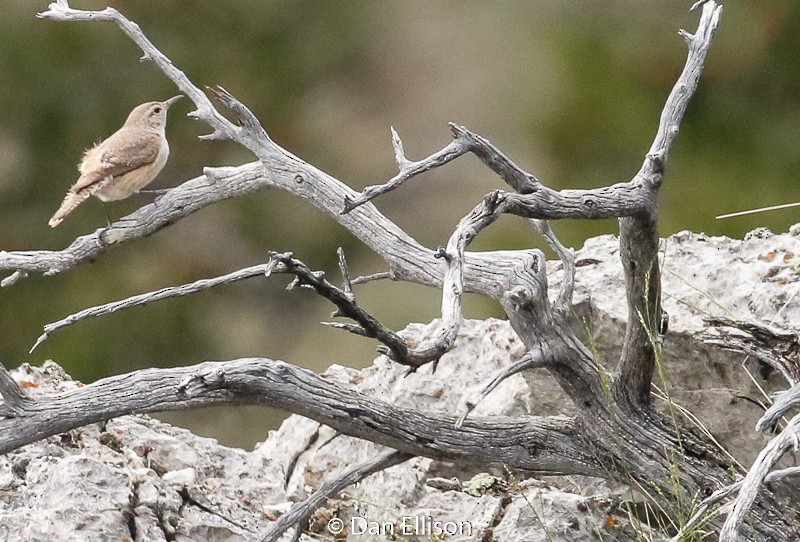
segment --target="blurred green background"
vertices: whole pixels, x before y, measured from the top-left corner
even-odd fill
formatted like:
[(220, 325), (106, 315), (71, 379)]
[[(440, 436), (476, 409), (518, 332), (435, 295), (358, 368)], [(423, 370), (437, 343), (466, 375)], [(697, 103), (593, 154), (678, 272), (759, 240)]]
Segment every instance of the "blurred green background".
[[(699, 16), (688, 12), (690, 1), (427, 2), (353, 1), (349, 2), (134, 0), (109, 3), (137, 22), (154, 43), (198, 85), (222, 85), (253, 109), (278, 144), (356, 188), (381, 182), (396, 174), (388, 126), (397, 128), (413, 160), (438, 150), (450, 140), (447, 121), (456, 121), (489, 138), (511, 158), (555, 189), (594, 187), (628, 180), (637, 170), (652, 139), (663, 103), (686, 58), (686, 46), (676, 33), (679, 26), (694, 31)], [(54, 278), (32, 277), (0, 292), (0, 359), (9, 366), (52, 358), (83, 382), (143, 367), (162, 367), (246, 356), (267, 356), (320, 370), (333, 362), (362, 367), (373, 359), (375, 343), (320, 326), (332, 307), (307, 291), (283, 291), (287, 278), (257, 279), (84, 322), (58, 332), (32, 355), (26, 354), (45, 324), (84, 308), (150, 290), (221, 274), (265, 261), (267, 250), (291, 250), (310, 265), (337, 278), (335, 249), (344, 246), (353, 276), (384, 270), (383, 263), (330, 218), (285, 193), (270, 189), (248, 198), (214, 205), (151, 237), (110, 251), (94, 263)], [(133, 105), (176, 95), (176, 87), (149, 63), (139, 62), (140, 52), (113, 24), (59, 23), (36, 19), (46, 2), (5, 0), (0, 21), (0, 250), (62, 249), (76, 237), (106, 224), (99, 202), (88, 201), (54, 231), (46, 223), (73, 181), (82, 150), (118, 129)], [(728, 2), (706, 68), (670, 158), (661, 207), (661, 235), (685, 229), (739, 237), (758, 225), (785, 232), (800, 209), (717, 222), (715, 214), (800, 200), (800, 6), (796, 1)], [(473, 157), (465, 157), (378, 200), (379, 208), (427, 246), (443, 245), (455, 224), (485, 193), (503, 185)], [(204, 166), (236, 165), (253, 159), (246, 151), (229, 142), (198, 141), (208, 127), (185, 117), (191, 106), (184, 100), (173, 108), (167, 129), (173, 153), (153, 188), (171, 187), (200, 174)], [(360, 302), (393, 329), (438, 316), (439, 292), (414, 285), (375, 283), (357, 289)], [(163, 418), (246, 448), (263, 439), (283, 414), (253, 408), (169, 414)], [(541, 244), (519, 219), (505, 218), (478, 237), (475, 249), (520, 248)], [(615, 221), (556, 223), (563, 242), (578, 248), (587, 236), (616, 232)], [(502, 314), (493, 303), (470, 296), (466, 308), (467, 318)], [(153, 197), (140, 196), (108, 206), (112, 217), (124, 216)], [(106, 2), (74, 1), (73, 8), (101, 9)]]

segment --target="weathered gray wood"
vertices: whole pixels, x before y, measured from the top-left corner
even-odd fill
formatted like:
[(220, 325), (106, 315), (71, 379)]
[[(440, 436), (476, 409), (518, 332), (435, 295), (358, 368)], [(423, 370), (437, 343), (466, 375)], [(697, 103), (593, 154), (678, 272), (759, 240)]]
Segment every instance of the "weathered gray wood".
[(732, 510), (729, 514), (720, 532), (719, 542), (735, 542), (740, 539), (739, 535), (743, 524), (755, 501), (756, 497), (762, 490), (763, 483), (770, 471), (785, 453), (790, 449), (798, 447), (798, 436), (800, 432), (800, 413), (791, 419), (783, 430), (763, 449), (743, 480)]
[[(262, 359), (203, 364), (194, 368), (143, 371), (106, 380), (59, 397), (38, 399), (15, 418), (0, 419), (0, 453), (24, 442), (120, 414), (235, 403), (269, 404), (311, 417), (346, 433), (389, 446), (401, 452), (462, 462), (504, 465), (525, 472), (566, 472), (600, 475), (639, 487), (666, 509), (699, 493), (706, 496), (727, 485), (729, 463), (692, 430), (680, 429), (650, 408), (650, 387), (656, 359), (661, 322), (657, 224), (657, 197), (668, 155), (697, 82), (722, 10), (714, 1), (705, 2), (696, 34), (681, 32), (689, 47), (687, 62), (665, 104), (655, 138), (639, 170), (629, 182), (590, 190), (552, 190), (518, 167), (490, 142), (462, 127), (451, 125), (455, 141), (418, 163), (406, 160), (399, 137), (393, 132), (393, 142), (400, 173), (388, 183), (360, 194), (273, 143), (250, 110), (222, 88), (211, 91), (240, 124), (229, 123), (198, 88), (146, 39), (138, 27), (111, 8), (98, 12), (73, 11), (65, 0), (60, 0), (40, 16), (57, 20), (114, 21), (198, 107), (193, 115), (207, 122), (214, 130), (207, 138), (228, 138), (251, 150), (260, 161), (235, 168), (206, 169), (203, 175), (167, 192), (157, 205), (146, 206), (115, 224), (78, 239), (64, 251), (0, 252), (0, 270), (12, 273), (2, 284), (6, 287), (30, 273), (56, 274), (98, 256), (110, 246), (146, 236), (212, 203), (272, 186), (285, 189), (329, 213), (387, 261), (391, 278), (442, 287), (442, 324), (431, 340), (420, 348), (436, 359), (453, 344), (461, 319), (460, 299), (464, 291), (479, 292), (500, 301), (526, 350), (539, 353), (577, 410), (576, 418), (472, 419), (455, 429), (455, 418), (412, 411), (365, 398), (293, 366)], [(552, 304), (548, 298), (544, 256), (539, 251), (469, 254), (464, 251), (475, 236), (504, 213), (537, 220), (569, 218), (620, 218), (620, 251), (626, 279), (628, 319), (620, 360), (611, 376), (572, 331), (564, 301), (568, 289)], [(493, 191), (462, 220), (444, 250), (433, 251), (422, 246), (376, 210), (368, 200), (433, 167), (440, 167), (468, 152), (473, 153), (516, 193)], [(745, 536), (752, 539), (789, 540), (797, 534), (789, 512), (779, 509), (769, 493), (754, 508)], [(680, 457), (680, 471), (675, 473), (675, 457)]]
[(327, 482), (317, 491), (307, 499), (293, 506), (291, 510), (279, 518), (261, 542), (277, 542), (290, 527), (296, 527), (296, 533), (300, 532), (316, 509), (324, 504), (328, 499), (349, 486), (356, 483), (372, 474), (406, 461), (414, 456), (408, 454), (404, 454), (394, 451), (384, 452), (384, 453), (365, 463), (356, 466), (339, 475), (336, 479)]
[(248, 404), (270, 406), (303, 415), (335, 428), (342, 433), (376, 442), (405, 453), (449, 460), (458, 463), (479, 461), (529, 472), (556, 474), (570, 472), (597, 475), (603, 470), (575, 430), (572, 420), (565, 417), (490, 418), (468, 420), (460, 430), (455, 428), (456, 416), (407, 410), (351, 391), (337, 384), (329, 382), (312, 372), (284, 362), (261, 358), (244, 358), (227, 362), (206, 362), (195, 366), (165, 369), (148, 369), (104, 379), (64, 394), (40, 397), (17, 417), (0, 419), (0, 453), (5, 453), (37, 440), (92, 423), (128, 414), (177, 410), (215, 405)]

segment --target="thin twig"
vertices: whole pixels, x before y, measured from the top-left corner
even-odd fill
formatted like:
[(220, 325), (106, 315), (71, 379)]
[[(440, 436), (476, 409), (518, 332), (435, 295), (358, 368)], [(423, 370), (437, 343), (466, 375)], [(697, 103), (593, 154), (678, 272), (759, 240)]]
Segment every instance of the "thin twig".
[(370, 282), (378, 280), (383, 280), (392, 279), (392, 272), (379, 272), (373, 274), (362, 276), (357, 277), (351, 281), (351, 284), (354, 285), (364, 284)]
[(413, 367), (418, 367), (430, 360), (422, 359), (407, 347), (403, 339), (393, 331), (385, 327), (376, 319), (360, 307), (356, 302), (352, 293), (348, 294), (331, 283), (324, 278), (324, 273), (311, 271), (302, 261), (294, 257), (292, 253), (282, 253), (270, 252), (270, 260), (267, 264), (265, 272), (268, 276), (272, 273), (288, 273), (294, 275), (297, 284), (313, 288), (320, 295), (336, 305), (338, 311), (333, 315), (349, 318), (357, 322), (358, 326), (338, 324), (333, 326), (364, 336), (376, 339), (388, 348), (391, 358), (399, 363)]
[(85, 309), (57, 321), (44, 326), (44, 331), (30, 350), (31, 353), (53, 333), (59, 329), (89, 318), (107, 315), (123, 309), (152, 303), (163, 299), (183, 296), (215, 287), (263, 275), (266, 269), (266, 264), (249, 267), (224, 275), (208, 279), (202, 279), (191, 283), (173, 287), (169, 287), (133, 296), (117, 301)]
[(342, 247), (338, 247), (337, 252), (338, 259), (339, 263), (340, 272), (342, 276), (343, 284), (343, 290), (346, 296), (353, 296), (352, 284), (349, 275), (347, 264), (344, 253)]
[(343, 214), (348, 213), (378, 196), (398, 188), (401, 184), (415, 176), (440, 166), (444, 165), (469, 151), (469, 145), (456, 135), (455, 139), (441, 150), (417, 162), (408, 161), (404, 154), (402, 142), (396, 130), (391, 128), (392, 141), (399, 173), (384, 184), (365, 187), (359, 195), (355, 197), (345, 196)]
[(570, 248), (565, 247), (560, 241), (550, 227), (547, 221), (542, 220), (532, 219), (530, 221), (533, 226), (544, 238), (550, 247), (555, 251), (562, 263), (563, 267), (563, 276), (562, 281), (556, 301), (554, 303), (556, 308), (564, 314), (569, 313), (572, 309), (572, 300), (574, 288), (576, 269), (574, 251)]
[(302, 531), (301, 526), (306, 525), (316, 509), (320, 507), (328, 498), (373, 474), (404, 462), (412, 458), (414, 456), (392, 450), (381, 454), (366, 462), (349, 469), (334, 479), (324, 483), (322, 487), (302, 502), (295, 504), (290, 511), (280, 517), (265, 536), (261, 540), (261, 542), (277, 542), (288, 529), (295, 527), (298, 534)]
[[(169, 78), (176, 84), (181, 91), (195, 103), (197, 110), (189, 115), (202, 120), (211, 126), (214, 130), (213, 137), (205, 136), (206, 139), (219, 139), (224, 138), (234, 140), (244, 144), (240, 139), (241, 128), (233, 124), (218, 112), (203, 91), (193, 84), (185, 74), (175, 66), (164, 54), (159, 51), (147, 37), (143, 34), (138, 25), (129, 20), (116, 9), (109, 7), (99, 11), (91, 11), (72, 9), (66, 0), (49, 4), (47, 10), (38, 14), (39, 18), (57, 21), (80, 22), (89, 22), (108, 21), (116, 23), (122, 31), (126, 35), (141, 49), (144, 54), (143, 58), (151, 61)], [(249, 148), (253, 145), (244, 145)]]

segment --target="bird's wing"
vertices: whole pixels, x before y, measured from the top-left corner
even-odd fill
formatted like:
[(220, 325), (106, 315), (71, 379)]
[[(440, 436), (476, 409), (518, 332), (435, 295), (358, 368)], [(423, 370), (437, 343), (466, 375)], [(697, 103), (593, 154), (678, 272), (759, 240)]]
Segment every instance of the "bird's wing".
[(96, 146), (86, 151), (82, 162), (79, 168), (81, 175), (77, 182), (71, 187), (70, 192), (78, 192), (111, 177), (115, 177), (137, 169), (154, 161), (158, 155), (161, 144), (161, 137), (159, 133), (144, 132), (138, 131), (134, 134), (123, 128)]

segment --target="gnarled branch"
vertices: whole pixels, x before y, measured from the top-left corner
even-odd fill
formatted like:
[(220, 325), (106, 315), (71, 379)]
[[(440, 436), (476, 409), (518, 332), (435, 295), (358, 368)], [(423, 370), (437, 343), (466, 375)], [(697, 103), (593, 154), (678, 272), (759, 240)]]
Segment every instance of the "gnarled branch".
[(195, 366), (164, 369), (147, 369), (100, 380), (90, 385), (56, 395), (40, 395), (35, 401), (25, 406), (17, 417), (0, 419), (0, 455), (37, 440), (92, 423), (128, 414), (159, 412), (218, 405), (264, 405), (289, 411), (314, 419), (343, 433), (390, 447), (404, 453), (468, 464), (475, 463), (508, 467), (519, 471), (555, 474), (568, 472), (599, 475), (603, 470), (590, 450), (585, 450), (570, 418), (534, 416), (516, 419), (497, 417), (468, 420), (461, 429), (454, 429), (456, 416), (405, 409), (364, 395), (327, 380), (308, 370), (284, 362), (261, 358), (244, 358), (226, 362), (206, 362)]

